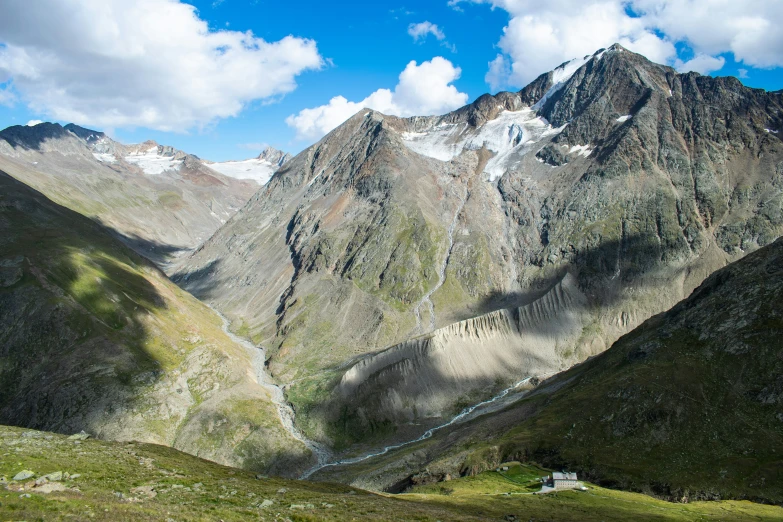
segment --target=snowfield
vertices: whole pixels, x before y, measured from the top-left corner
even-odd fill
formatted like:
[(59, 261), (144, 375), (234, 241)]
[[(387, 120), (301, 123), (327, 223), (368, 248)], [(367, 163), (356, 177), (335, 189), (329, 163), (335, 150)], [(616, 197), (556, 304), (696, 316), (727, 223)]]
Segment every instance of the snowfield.
[(554, 129), (544, 118), (538, 117), (534, 110), (528, 108), (518, 111), (504, 111), (495, 119), (474, 130), (467, 123), (457, 124), (441, 124), (425, 132), (403, 132), (402, 137), (407, 147), (417, 153), (443, 161), (449, 161), (466, 150), (477, 150), (485, 147), (496, 154), (488, 162), (484, 170), (490, 181), (494, 181), (516, 165), (526, 153), (530, 151), (530, 146), (544, 138), (560, 133), (564, 127)]
[(208, 167), (224, 175), (238, 179), (247, 179), (255, 181), (261, 185), (265, 185), (279, 167), (271, 162), (261, 159), (256, 158), (242, 161), (231, 161), (207, 164)]
[(145, 174), (152, 175), (158, 175), (171, 170), (179, 170), (183, 163), (183, 160), (176, 160), (168, 156), (163, 156), (158, 154), (158, 147), (153, 147), (145, 151), (128, 155), (124, 157), (125, 161), (138, 166), (143, 170)]

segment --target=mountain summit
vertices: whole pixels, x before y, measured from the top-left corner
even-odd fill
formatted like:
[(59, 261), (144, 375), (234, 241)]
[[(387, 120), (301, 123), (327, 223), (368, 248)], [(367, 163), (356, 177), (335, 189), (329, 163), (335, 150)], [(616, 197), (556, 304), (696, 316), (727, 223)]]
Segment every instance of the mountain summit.
[(641, 322), (681, 300), (715, 270), (778, 237), (783, 229), (783, 146), (779, 133), (783, 104), (780, 94), (744, 87), (738, 80), (680, 73), (615, 45), (546, 73), (519, 92), (483, 96), (470, 105), (443, 116), (396, 118), (365, 109), (283, 166), (250, 202), (185, 262), (177, 280), (196, 295), (213, 303), (268, 350), (270, 370), (285, 384), (310, 434), (342, 445), (370, 437), (400, 437), (434, 423), (524, 377), (544, 377), (602, 351)]

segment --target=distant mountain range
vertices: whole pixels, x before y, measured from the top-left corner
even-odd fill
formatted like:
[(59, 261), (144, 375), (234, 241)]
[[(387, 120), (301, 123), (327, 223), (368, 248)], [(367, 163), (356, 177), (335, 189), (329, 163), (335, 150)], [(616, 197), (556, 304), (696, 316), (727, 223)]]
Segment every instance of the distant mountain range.
[(62, 204), (101, 221), (141, 254), (163, 264), (170, 262), (183, 252), (195, 248), (210, 236), (244, 204), (288, 156), (273, 149), (265, 150), (258, 159), (247, 161), (242, 169), (223, 168), (228, 164), (213, 164), (179, 150), (150, 141), (135, 145), (125, 145), (113, 140), (103, 133), (70, 124), (63, 127), (58, 124), (42, 123), (34, 126), (16, 126), (0, 131), (0, 168)]

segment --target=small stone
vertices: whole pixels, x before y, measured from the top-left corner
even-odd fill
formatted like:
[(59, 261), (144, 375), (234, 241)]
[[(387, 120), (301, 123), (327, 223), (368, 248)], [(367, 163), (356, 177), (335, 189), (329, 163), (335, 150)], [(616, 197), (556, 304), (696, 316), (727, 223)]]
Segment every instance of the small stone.
[(284, 494), (288, 492), (287, 488), (281, 488), (276, 492), (279, 494)]
[(40, 477), (35, 481), (35, 485), (38, 486), (40, 486), (49, 482), (47, 478), (45, 477)]
[(260, 504), (261, 509), (262, 508), (266, 508), (271, 506), (275, 503), (273, 501), (266, 499)]
[(22, 494), (18, 497), (23, 499), (27, 498), (31, 498), (31, 494), (27, 493), (26, 494)]
[(72, 474), (70, 475), (70, 479), (73, 480), (78, 478), (81, 477), (81, 474), (77, 473), (76, 474)]
[(91, 435), (82, 430), (78, 433), (72, 435), (68, 437), (68, 440), (81, 441), (89, 439)]
[(48, 493), (65, 491), (68, 489), (63, 484), (58, 482), (48, 483), (36, 488), (35, 491), (39, 493)]
[(52, 482), (58, 482), (62, 480), (63, 478), (63, 473), (60, 471), (56, 472), (54, 472), (49, 474), (44, 477), (45, 478)]
[(156, 497), (157, 495), (152, 486), (141, 486), (130, 489), (130, 492), (135, 495), (146, 497), (150, 499)]
[(35, 473), (31, 471), (27, 470), (23, 470), (15, 475), (13, 478), (14, 481), (21, 481), (29, 479), (36, 475), (35, 474)]

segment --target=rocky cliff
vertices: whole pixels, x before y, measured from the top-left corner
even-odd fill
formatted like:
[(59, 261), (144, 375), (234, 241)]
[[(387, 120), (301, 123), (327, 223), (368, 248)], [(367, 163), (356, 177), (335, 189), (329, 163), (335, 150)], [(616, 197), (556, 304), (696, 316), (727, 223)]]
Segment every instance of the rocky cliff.
[[(309, 431), (336, 441), (348, 434), (324, 411), (326, 398), (339, 397), (345, 371), (363, 376), (363, 398), (379, 407), (358, 420), (366, 436), (395, 429), (393, 419), (413, 418), (426, 424), (459, 406), (463, 389), (491, 391), (511, 376), (505, 365), (487, 364), (487, 369), (470, 369), (476, 379), (465, 388), (458, 369), (437, 374), (440, 390), (424, 391), (433, 403), (398, 400), (400, 375), (407, 382), (430, 382), (436, 344), (461, 369), (487, 363), (474, 357), (491, 344), (434, 331), (455, 323), (528, 305), (569, 274), (579, 295), (577, 330), (554, 336), (542, 356), (553, 367), (573, 363), (604, 348), (654, 314), (670, 308), (718, 268), (775, 239), (783, 229), (783, 145), (780, 138), (782, 96), (744, 87), (738, 80), (678, 73), (615, 45), (546, 73), (520, 92), (483, 96), (471, 105), (444, 116), (399, 119), (364, 110), (285, 165), (249, 203), (184, 263), (176, 281), (230, 316), (243, 331), (268, 348), (270, 369), (285, 383)], [(536, 344), (524, 332), (508, 337), (507, 355)], [(369, 376), (363, 371), (392, 354), (412, 354)], [(476, 338), (499, 335), (491, 320)], [(508, 366), (523, 371), (525, 364), (513, 360)], [(403, 343), (380, 355), (364, 356)], [(411, 386), (414, 395), (427, 384)]]

